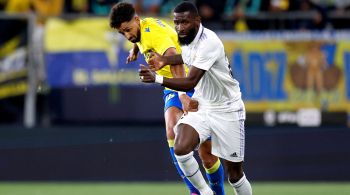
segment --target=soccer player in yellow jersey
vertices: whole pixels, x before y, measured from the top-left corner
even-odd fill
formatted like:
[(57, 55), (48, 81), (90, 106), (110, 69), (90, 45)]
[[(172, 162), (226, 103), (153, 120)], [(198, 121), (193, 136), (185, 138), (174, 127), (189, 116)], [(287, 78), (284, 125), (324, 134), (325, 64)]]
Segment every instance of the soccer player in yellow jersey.
[[(179, 44), (177, 34), (173, 28), (159, 19), (149, 18), (141, 19), (135, 12), (133, 5), (125, 2), (120, 2), (113, 6), (110, 13), (110, 26), (115, 29), (127, 39), (135, 45), (126, 61), (128, 62), (136, 60), (139, 52), (144, 55), (147, 62), (152, 52), (156, 52), (164, 56), (172, 56), (181, 53), (181, 48)], [(175, 136), (173, 128), (184, 113), (190, 111), (196, 111), (198, 106), (198, 102), (190, 98), (194, 91), (187, 93), (174, 91), (169, 89), (164, 89), (164, 94), (163, 98), (165, 103), (164, 109), (164, 113), (166, 128), (166, 134), (172, 158), (178, 172), (184, 180), (192, 195), (199, 194), (198, 190), (193, 187), (193, 186), (185, 176), (179, 167), (175, 157), (173, 148)], [(207, 173), (207, 177), (212, 189), (219, 195), (225, 194), (223, 186), (224, 180), (224, 171), (220, 161), (217, 157), (211, 154), (211, 141), (209, 140), (199, 148), (199, 155), (202, 161), (204, 167)], [(185, 77), (188, 68), (182, 64), (171, 66), (168, 65), (157, 71), (157, 74), (170, 78), (174, 78)]]

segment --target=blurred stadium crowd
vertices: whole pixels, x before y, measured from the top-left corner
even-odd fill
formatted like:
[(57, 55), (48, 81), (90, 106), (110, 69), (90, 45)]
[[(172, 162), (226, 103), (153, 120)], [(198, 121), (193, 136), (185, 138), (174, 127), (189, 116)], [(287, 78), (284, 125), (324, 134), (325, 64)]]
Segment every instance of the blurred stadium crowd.
[[(282, 29), (297, 30), (302, 30), (309, 29), (313, 30), (332, 29), (341, 29), (348, 28), (347, 22), (350, 18), (350, 0), (214, 0), (192, 0), (197, 6), (201, 15), (204, 24), (210, 28), (241, 31), (250, 30), (278, 30)], [(42, 23), (46, 17), (68, 14), (87, 14), (103, 16), (108, 15), (110, 7), (119, 0), (0, 0), (0, 10), (13, 13), (34, 12), (41, 17)], [(182, 0), (127, 0), (135, 5), (137, 12), (142, 15), (153, 16), (170, 16), (172, 8)]]

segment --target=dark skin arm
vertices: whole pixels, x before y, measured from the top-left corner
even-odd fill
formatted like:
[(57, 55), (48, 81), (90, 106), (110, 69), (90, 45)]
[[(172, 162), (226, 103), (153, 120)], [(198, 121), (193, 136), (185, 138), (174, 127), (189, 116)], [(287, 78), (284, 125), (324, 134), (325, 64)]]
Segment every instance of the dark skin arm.
[[(170, 65), (170, 70), (174, 78), (181, 78), (186, 76), (184, 66), (182, 63), (177, 63), (179, 64), (175, 64), (171, 66)], [(164, 52), (163, 57), (166, 58), (170, 57), (174, 55), (177, 55), (177, 52), (175, 48), (171, 47), (172, 48), (169, 48)], [(149, 61), (151, 60), (153, 53), (152, 51), (151, 56)], [(164, 68), (164, 65), (163, 66)]]
[[(198, 110), (198, 103), (196, 100), (192, 100), (188, 95), (184, 94), (183, 94), (179, 96), (179, 98), (183, 106), (183, 111), (186, 115), (188, 111), (193, 112), (194, 112)], [(177, 63), (179, 64), (172, 64), (174, 65), (170, 66), (170, 70), (174, 78), (182, 78), (186, 76), (185, 71), (184, 65), (181, 63)], [(159, 57), (168, 58), (173, 58), (171, 57), (178, 54), (177, 53), (176, 49), (171, 47), (172, 48), (168, 48), (164, 53), (162, 57), (158, 52)], [(179, 56), (181, 57), (181, 55), (177, 55)], [(161, 68), (165, 66), (163, 64), (163, 66)]]
[[(197, 84), (204, 74), (205, 70), (200, 69), (195, 67), (196, 66), (191, 66), (187, 77), (183, 78), (168, 78), (164, 77), (162, 86), (164, 86), (170, 88), (174, 90), (185, 91), (189, 91), (193, 89)], [(147, 83), (151, 83), (155, 82), (155, 74), (150, 69), (143, 65), (140, 65), (139, 74), (141, 81)]]
[(163, 55), (163, 56), (155, 52), (152, 52), (149, 59), (148, 64), (150, 65), (150, 69), (154, 71), (156, 71), (160, 69), (166, 65), (173, 65), (184, 64), (182, 57), (180, 54), (168, 55)]

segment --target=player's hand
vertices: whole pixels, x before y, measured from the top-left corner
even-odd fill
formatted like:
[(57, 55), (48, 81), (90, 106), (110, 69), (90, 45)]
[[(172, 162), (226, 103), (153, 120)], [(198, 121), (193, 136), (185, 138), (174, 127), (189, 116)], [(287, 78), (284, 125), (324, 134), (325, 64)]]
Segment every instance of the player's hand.
[(182, 104), (184, 115), (187, 115), (189, 111), (190, 112), (194, 112), (198, 111), (198, 104), (199, 104), (197, 100), (191, 99), (188, 95), (184, 94), (181, 94), (179, 98)]
[(137, 52), (133, 49), (132, 48), (129, 52), (129, 56), (127, 58), (126, 62), (127, 64), (133, 61), (136, 61), (138, 57), (138, 52)]
[(162, 69), (166, 64), (165, 65), (165, 60), (162, 55), (159, 54), (155, 52), (151, 52), (150, 55), (148, 62), (149, 65), (151, 70), (154, 71), (156, 71)]
[(149, 68), (142, 64), (140, 64), (139, 74), (140, 78), (141, 81), (145, 83), (154, 83), (155, 81), (155, 73), (149, 69)]

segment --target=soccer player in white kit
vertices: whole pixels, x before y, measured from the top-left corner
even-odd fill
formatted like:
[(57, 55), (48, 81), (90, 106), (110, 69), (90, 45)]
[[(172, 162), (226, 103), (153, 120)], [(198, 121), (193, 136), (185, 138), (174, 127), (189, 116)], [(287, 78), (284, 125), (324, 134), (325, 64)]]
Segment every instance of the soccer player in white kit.
[(150, 83), (155, 82), (172, 89), (180, 91), (188, 91), (195, 88), (195, 92), (192, 97), (194, 101), (198, 101), (198, 111), (194, 112), (189, 112), (181, 118), (178, 122), (175, 130), (176, 134), (174, 150), (179, 164), (186, 176), (202, 195), (211, 195), (213, 193), (205, 181), (199, 169), (198, 163), (193, 156), (193, 151), (202, 143), (210, 137), (212, 140), (212, 153), (217, 156), (223, 159), (225, 164), (229, 182), (236, 192), (237, 195), (251, 195), (252, 191), (251, 186), (243, 171), (243, 167), (245, 140), (245, 130), (244, 126), (245, 116), (245, 108), (242, 100), (238, 81), (233, 78), (229, 63), (225, 54), (222, 42), (214, 32), (202, 26), (200, 20), (197, 9), (192, 3), (186, 2), (181, 2), (174, 10), (174, 23), (182, 50), (182, 54), (177, 56), (165, 57), (154, 53), (153, 60), (149, 61), (152, 69), (158, 69), (164, 64), (179, 64), (184, 63), (191, 67), (186, 78), (168, 78), (157, 75), (148, 68), (142, 65), (139, 71), (140, 78), (143, 82)]

